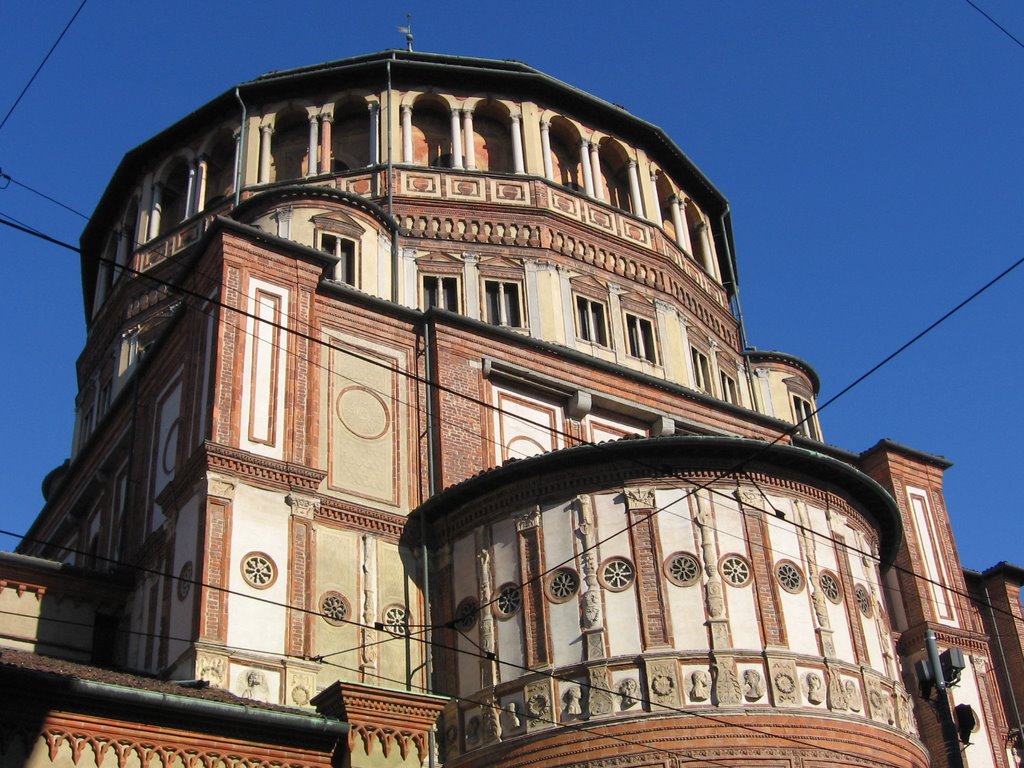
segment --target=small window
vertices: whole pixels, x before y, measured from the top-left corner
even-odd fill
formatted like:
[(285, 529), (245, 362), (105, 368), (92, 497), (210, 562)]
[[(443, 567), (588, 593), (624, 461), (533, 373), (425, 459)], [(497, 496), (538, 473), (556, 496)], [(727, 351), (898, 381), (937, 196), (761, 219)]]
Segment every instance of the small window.
[(693, 366), (694, 383), (694, 387), (709, 394), (712, 394), (710, 367), (708, 357), (703, 353), (697, 349), (691, 347), (691, 358)]
[(335, 626), (339, 626), (345, 624), (351, 614), (351, 610), (350, 605), (346, 597), (341, 592), (333, 591), (327, 591), (321, 595), (320, 604), (320, 612), (321, 616), (326, 622)]
[(334, 279), (339, 282), (354, 286), (356, 285), (356, 270), (355, 243), (339, 236), (327, 233), (320, 233), (320, 250), (335, 255), (339, 260), (335, 268)]
[(508, 618), (516, 614), (522, 606), (522, 594), (519, 586), (514, 584), (508, 584), (501, 588), (497, 597), (494, 602), (494, 610), (498, 618)]
[(437, 307), (454, 312), (459, 312), (459, 281), (457, 277), (445, 277), (426, 275), (423, 279), (423, 309)]
[(277, 577), (277, 569), (276, 565), (270, 556), (262, 552), (250, 552), (242, 559), (241, 569), (244, 580), (251, 586), (257, 589), (267, 589), (273, 585)]
[(650, 320), (626, 313), (626, 321), (627, 337), (629, 348), (629, 354), (634, 357), (644, 359), (652, 363), (656, 362), (655, 340), (653, 324)]
[(701, 571), (701, 566), (695, 557), (688, 553), (676, 553), (665, 562), (664, 569), (669, 581), (678, 586), (689, 586), (696, 583), (700, 579)]
[(797, 430), (800, 435), (816, 440), (820, 439), (814, 419), (814, 410), (810, 402), (797, 395), (793, 395), (792, 399), (794, 415), (794, 419), (797, 425)]
[(560, 568), (554, 572), (548, 581), (548, 595), (551, 600), (558, 603), (565, 602), (578, 593), (580, 585), (579, 577), (576, 572), (568, 568)]
[(98, 410), (101, 418), (108, 410), (110, 405), (111, 393), (111, 383), (108, 379), (102, 386), (99, 393)]
[(579, 338), (603, 346), (607, 346), (607, 330), (605, 308), (602, 303), (577, 295), (576, 301)]
[(733, 586), (739, 587), (744, 586), (749, 583), (751, 576), (751, 568), (748, 562), (743, 557), (734, 554), (724, 557), (720, 563), (720, 568), (721, 574), (725, 582)]
[(730, 403), (738, 405), (739, 403), (736, 380), (731, 376), (724, 372), (720, 372), (720, 381), (721, 385), (722, 399)]
[(523, 326), (522, 319), (523, 315), (520, 300), (520, 286), (517, 282), (494, 281), (485, 281), (486, 320), (489, 324), (518, 328)]
[(395, 604), (386, 608), (383, 614), (383, 629), (392, 635), (398, 637), (404, 637), (409, 635), (409, 626), (408, 613), (405, 607), (401, 605)]

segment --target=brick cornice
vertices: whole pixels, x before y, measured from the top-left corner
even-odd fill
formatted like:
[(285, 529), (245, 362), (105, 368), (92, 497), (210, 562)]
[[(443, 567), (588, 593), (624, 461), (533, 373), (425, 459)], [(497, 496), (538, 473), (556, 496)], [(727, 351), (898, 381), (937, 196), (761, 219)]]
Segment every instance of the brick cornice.
[(260, 456), (211, 441), (206, 441), (207, 468), (217, 472), (256, 479), (262, 484), (284, 490), (296, 489), (300, 490), (315, 491), (327, 475), (323, 471), (288, 462), (284, 462)]

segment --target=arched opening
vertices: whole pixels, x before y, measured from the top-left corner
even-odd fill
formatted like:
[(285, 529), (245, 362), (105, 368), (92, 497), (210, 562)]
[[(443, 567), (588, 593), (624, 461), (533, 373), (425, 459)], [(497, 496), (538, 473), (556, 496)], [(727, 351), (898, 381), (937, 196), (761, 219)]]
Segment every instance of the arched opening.
[(236, 142), (232, 131), (226, 129), (220, 132), (208, 151), (207, 162), (206, 205), (232, 194), (234, 190), (234, 182)]
[(367, 167), (370, 163), (370, 132), (368, 107), (363, 100), (341, 102), (335, 106), (334, 119), (332, 127), (332, 156), (331, 171), (336, 173)]
[(164, 179), (161, 183), (160, 210), (160, 224), (158, 236), (161, 236), (174, 229), (185, 217), (187, 209), (187, 199), (189, 172), (189, 165), (184, 158), (179, 157), (172, 162), (165, 174)]
[(413, 160), (415, 164), (435, 167), (450, 168), (452, 164), (451, 130), (450, 113), (438, 99), (421, 99), (414, 104), (412, 116), (412, 128)]
[(674, 197), (676, 193), (671, 183), (668, 178), (662, 171), (658, 171), (656, 178), (656, 187), (662, 222), (663, 229), (671, 238), (676, 239), (677, 235), (673, 210), (674, 206)]
[(293, 112), (277, 118), (271, 142), (271, 152), (273, 172), (271, 180), (280, 181), (304, 177), (308, 169), (309, 131), (309, 120), (305, 112)]
[(583, 190), (583, 179), (580, 161), (579, 150), (581, 139), (579, 133), (573, 125), (563, 118), (555, 117), (550, 121), (549, 136), (553, 176), (555, 181), (568, 188), (579, 191)]
[(712, 273), (707, 237), (706, 224), (701, 213), (692, 201), (688, 201), (685, 210), (685, 222), (688, 229), (693, 258), (705, 271)]
[(630, 193), (628, 169), (629, 158), (621, 145), (617, 141), (606, 139), (601, 142), (599, 150), (600, 166), (600, 183), (604, 184), (605, 198), (611, 205), (628, 212), (634, 212)]
[(476, 107), (473, 114), (473, 137), (476, 169), (500, 173), (514, 173), (513, 153), (508, 112), (503, 105), (492, 102), (484, 102)]

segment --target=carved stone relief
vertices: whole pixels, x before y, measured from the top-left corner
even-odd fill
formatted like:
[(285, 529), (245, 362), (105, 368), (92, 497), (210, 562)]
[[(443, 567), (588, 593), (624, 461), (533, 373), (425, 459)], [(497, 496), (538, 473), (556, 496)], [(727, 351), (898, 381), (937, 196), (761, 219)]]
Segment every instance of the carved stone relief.
[(626, 678), (618, 684), (617, 689), (620, 699), (619, 705), (621, 710), (627, 710), (637, 705), (640, 700), (640, 685), (636, 678)]
[(209, 682), (211, 686), (221, 688), (226, 687), (226, 679), (227, 661), (226, 657), (216, 655), (204, 652), (198, 652), (196, 659), (196, 663), (197, 677)]
[(541, 519), (541, 511), (539, 505), (536, 505), (529, 510), (513, 518), (518, 532), (522, 532), (528, 530), (539, 527)]
[(373, 628), (377, 614), (377, 590), (376, 539), (365, 533), (361, 538), (362, 548), (362, 583), (363, 591), (362, 620), (363, 626), (359, 629), (361, 639), (360, 656), (361, 667), (368, 672), (376, 669), (377, 661), (377, 633)]
[(206, 474), (207, 488), (207, 495), (230, 500), (234, 497), (237, 481), (212, 473)]
[(848, 700), (844, 686), (839, 674), (831, 669), (827, 669), (827, 676), (828, 680), (827, 689), (827, 699), (828, 707), (834, 711), (845, 711), (849, 709), (849, 705)]
[(815, 672), (809, 672), (804, 675), (803, 682), (804, 693), (809, 703), (816, 705), (822, 704), (825, 700), (826, 692), (824, 684), (820, 675)]
[(482, 740), (484, 744), (488, 744), (498, 740), (500, 738), (501, 730), (499, 719), (499, 710), (497, 702), (493, 698), (484, 702), (481, 708), (482, 728)]
[(569, 685), (563, 688), (561, 699), (563, 706), (563, 713), (570, 718), (577, 718), (583, 714), (582, 703), (582, 693), (580, 687), (576, 685)]
[(895, 725), (896, 721), (891, 692), (874, 681), (866, 680), (869, 709), (869, 715), (872, 719), (884, 722), (891, 725)]
[(769, 659), (769, 679), (773, 698), (777, 706), (797, 706), (800, 702), (800, 696), (796, 666), (792, 660), (782, 659)]
[(300, 517), (308, 519), (312, 519), (321, 506), (321, 501), (317, 498), (299, 495), (294, 493), (289, 493), (285, 498), (286, 502), (289, 506), (294, 516)]
[(624, 493), (628, 509), (632, 511), (638, 509), (654, 509), (656, 506), (654, 489), (650, 488), (626, 488)]
[(843, 683), (843, 687), (846, 698), (846, 702), (849, 709), (855, 712), (860, 712), (863, 706), (862, 697), (860, 687), (856, 681), (847, 678)]
[(698, 670), (691, 672), (688, 676), (688, 694), (691, 701), (698, 702), (708, 701), (710, 697), (711, 677), (709, 672), (705, 670)]
[(664, 660), (660, 661), (648, 661), (646, 667), (646, 673), (652, 705), (661, 705), (669, 707), (677, 707), (681, 705), (680, 687), (676, 662), (671, 660)]
[(591, 716), (602, 716), (611, 714), (614, 706), (612, 693), (608, 690), (608, 674), (606, 666), (591, 667), (588, 671), (587, 706), (588, 711)]
[(748, 669), (743, 672), (743, 695), (746, 700), (752, 702), (760, 700), (765, 695), (765, 685), (761, 671), (753, 669)]
[(502, 709), (501, 722), (503, 735), (514, 735), (523, 729), (524, 725), (524, 715), (523, 706), (521, 702), (517, 700), (506, 701)]
[(715, 660), (713, 668), (714, 674), (715, 698), (718, 704), (726, 706), (732, 706), (740, 704), (742, 699), (742, 687), (738, 678), (734, 659), (730, 657), (720, 657)]
[(530, 733), (552, 727), (554, 723), (550, 686), (547, 681), (538, 681), (526, 685), (524, 693), (526, 705), (527, 723), (527, 732)]

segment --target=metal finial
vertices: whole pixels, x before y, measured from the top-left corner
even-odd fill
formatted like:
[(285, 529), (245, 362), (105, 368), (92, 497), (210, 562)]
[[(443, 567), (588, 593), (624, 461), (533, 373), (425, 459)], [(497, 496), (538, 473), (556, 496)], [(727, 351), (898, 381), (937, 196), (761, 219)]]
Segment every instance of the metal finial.
[(398, 32), (406, 35), (406, 50), (412, 53), (413, 49), (412, 15), (411, 13), (407, 13), (407, 25), (398, 27)]

